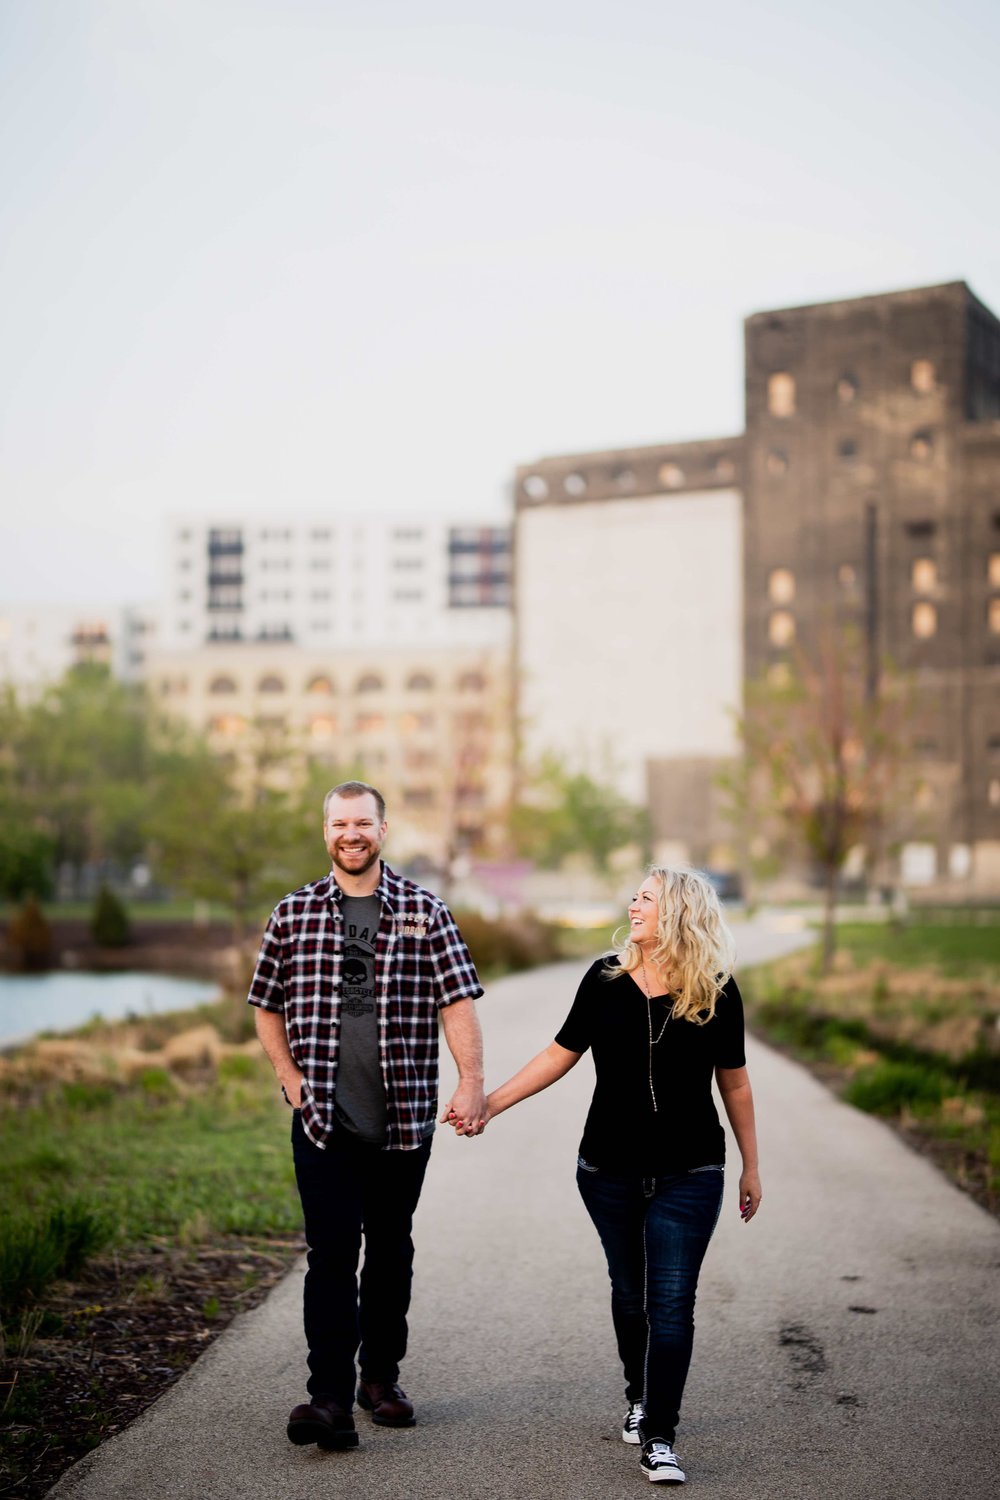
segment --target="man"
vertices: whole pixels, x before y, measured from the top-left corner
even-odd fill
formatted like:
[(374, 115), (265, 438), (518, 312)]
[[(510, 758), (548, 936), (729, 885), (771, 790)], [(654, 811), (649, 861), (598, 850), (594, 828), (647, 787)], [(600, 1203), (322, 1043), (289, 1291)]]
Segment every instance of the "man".
[[(248, 998), (257, 1008), (256, 1031), (291, 1107), (293, 1155), (309, 1250), (304, 1296), (310, 1398), (290, 1413), (287, 1430), (290, 1441), (333, 1450), (358, 1446), (353, 1414), (357, 1376), (355, 1356), (361, 1349), (357, 1402), (382, 1426), (405, 1427), (415, 1423), (413, 1406), (397, 1381), (406, 1347), (413, 1253), (411, 1225), (431, 1147), (438, 1088), (438, 1016), (459, 1074), (458, 1085), (442, 1117), (459, 1121), (459, 1133), (477, 1135), (484, 1127), (482, 1040), (474, 1000), (483, 993), (471, 958), (447, 906), (430, 892), (393, 872), (379, 857), (387, 832), (384, 800), (375, 787), (352, 780), (331, 789), (324, 802), (324, 837), (333, 866), (329, 875), (282, 898), (267, 924)], [(362, 1233), (366, 1244), (359, 1289), (357, 1273)]]

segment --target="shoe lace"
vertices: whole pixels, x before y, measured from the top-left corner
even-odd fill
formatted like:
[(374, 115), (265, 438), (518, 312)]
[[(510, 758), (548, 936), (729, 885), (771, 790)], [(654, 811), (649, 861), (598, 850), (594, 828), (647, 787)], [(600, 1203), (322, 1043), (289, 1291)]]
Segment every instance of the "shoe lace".
[(672, 1449), (671, 1445), (665, 1442), (653, 1441), (645, 1451), (644, 1455), (648, 1463), (658, 1467), (666, 1465), (677, 1466), (677, 1458)]
[(627, 1413), (624, 1424), (627, 1430), (633, 1431), (637, 1429), (640, 1421), (645, 1415), (645, 1410), (643, 1402), (636, 1402), (631, 1404)]

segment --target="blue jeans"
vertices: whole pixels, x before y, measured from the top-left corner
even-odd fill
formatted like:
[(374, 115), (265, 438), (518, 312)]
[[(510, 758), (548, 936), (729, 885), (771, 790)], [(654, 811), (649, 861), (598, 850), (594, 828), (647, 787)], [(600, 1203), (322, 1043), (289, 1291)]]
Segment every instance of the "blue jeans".
[(720, 1213), (723, 1187), (722, 1166), (701, 1167), (682, 1173), (651, 1178), (613, 1174), (590, 1166), (580, 1157), (577, 1178), (580, 1194), (597, 1230), (606, 1255), (612, 1289), (612, 1318), (625, 1375), (627, 1401), (644, 1401), (646, 1416), (640, 1428), (643, 1441), (655, 1437), (673, 1443), (693, 1345), (695, 1296), (700, 1268)]
[[(430, 1137), (413, 1151), (385, 1150), (364, 1143), (336, 1124), (324, 1151), (307, 1139), (298, 1110), (294, 1112), (291, 1135), (296, 1176), (304, 1215), (308, 1253), (304, 1292), (304, 1318), (310, 1376), (306, 1385), (310, 1395), (332, 1396), (346, 1412), (353, 1408), (356, 1379), (355, 1358), (360, 1349), (361, 1378), (389, 1383), (398, 1379), (400, 1362), (405, 1355), (414, 1248), (410, 1230), (431, 1148)], [(358, 1271), (363, 1236), (366, 1245), (359, 1286)]]

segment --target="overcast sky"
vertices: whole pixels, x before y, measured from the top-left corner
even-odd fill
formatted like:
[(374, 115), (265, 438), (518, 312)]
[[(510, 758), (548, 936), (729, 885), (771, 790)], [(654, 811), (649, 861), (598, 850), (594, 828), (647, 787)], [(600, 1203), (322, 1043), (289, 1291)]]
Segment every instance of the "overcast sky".
[(754, 311), (962, 278), (1000, 311), (1000, 47), (1000, 7), (975, 0), (804, 5), (801, 0), (606, 0), (2, 0), (0, 10), (0, 458), (0, 600), (142, 601), (158, 596), (165, 516), (274, 512), (506, 514), (513, 465), (547, 453), (727, 434), (742, 429), (742, 319)]

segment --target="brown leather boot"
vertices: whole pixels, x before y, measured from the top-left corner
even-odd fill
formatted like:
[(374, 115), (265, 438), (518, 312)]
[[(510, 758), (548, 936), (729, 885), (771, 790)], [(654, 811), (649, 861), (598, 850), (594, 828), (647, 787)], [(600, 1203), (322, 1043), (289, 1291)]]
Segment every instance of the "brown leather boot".
[(352, 1416), (330, 1397), (314, 1396), (309, 1402), (296, 1405), (290, 1413), (286, 1430), (289, 1440), (296, 1445), (316, 1444), (323, 1450), (340, 1450), (358, 1447), (359, 1439)]
[(397, 1382), (387, 1383), (362, 1379), (359, 1384), (357, 1398), (359, 1405), (365, 1410), (370, 1411), (374, 1424), (392, 1427), (410, 1427), (415, 1425), (414, 1407)]

